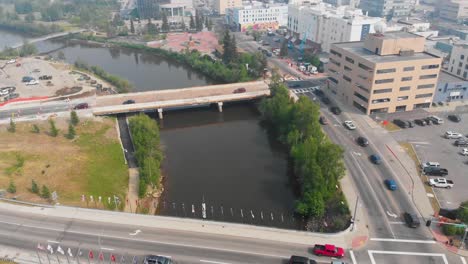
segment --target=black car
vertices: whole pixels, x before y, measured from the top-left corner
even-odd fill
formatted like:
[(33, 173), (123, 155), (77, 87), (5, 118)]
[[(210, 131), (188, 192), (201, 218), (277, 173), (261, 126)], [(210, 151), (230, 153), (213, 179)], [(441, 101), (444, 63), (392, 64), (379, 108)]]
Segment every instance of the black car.
[(436, 167), (426, 167), (423, 169), (423, 173), (426, 175), (435, 176), (447, 176), (448, 174), (448, 170), (444, 168)]
[(393, 123), (401, 128), (406, 128), (408, 127), (408, 123), (400, 119), (395, 119), (394, 118)]
[(19, 94), (17, 93), (12, 93), (8, 95), (9, 96), (4, 97), (4, 101), (6, 101), (14, 99), (19, 97)]
[(433, 122), (435, 121), (428, 117), (423, 119), (424, 120), (425, 120), (427, 125), (431, 125), (436, 123)]
[(336, 106), (334, 106), (330, 108), (330, 111), (336, 115), (340, 115), (341, 113), (342, 112), (340, 108)]
[(407, 225), (412, 228), (416, 228), (420, 226), (420, 222), (419, 219), (416, 214), (412, 213), (405, 212), (404, 215), (404, 219)]
[(364, 147), (368, 146), (369, 142), (368, 141), (365, 137), (358, 137), (356, 141), (357, 141), (357, 142), (360, 146)]
[(313, 92), (314, 94), (320, 97), (324, 96), (324, 92), (319, 89), (315, 89)]
[(136, 102), (134, 100), (130, 99), (125, 101), (124, 100), (123, 104), (133, 104)]
[(290, 257), (289, 264), (316, 264), (318, 263), (314, 260), (310, 259), (306, 257), (300, 256), (294, 256), (294, 255)]
[(416, 119), (415, 118), (414, 123), (420, 126), (426, 126), (427, 123), (426, 122), (424, 119)]
[(407, 124), (409, 128), (413, 128), (414, 127), (414, 123), (411, 121), (404, 121), (408, 123)]
[(81, 109), (85, 109), (89, 108), (89, 107), (88, 103), (80, 103), (76, 105), (72, 108), (76, 110)]
[(326, 105), (329, 105), (331, 102), (329, 98), (325, 96), (321, 98), (323, 103)]
[(455, 146), (460, 147), (464, 147), (468, 146), (468, 141), (464, 140), (456, 140), (454, 143)]
[(448, 115), (448, 119), (452, 121), (457, 123), (461, 121), (461, 119), (459, 115)]

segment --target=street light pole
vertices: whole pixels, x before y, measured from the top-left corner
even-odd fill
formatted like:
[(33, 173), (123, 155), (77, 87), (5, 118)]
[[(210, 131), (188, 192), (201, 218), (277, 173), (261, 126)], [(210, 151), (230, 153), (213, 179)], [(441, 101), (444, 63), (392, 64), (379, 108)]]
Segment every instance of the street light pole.
[(356, 199), (354, 211), (352, 220), (352, 224), (351, 231), (355, 230), (354, 229), (356, 218), (357, 209), (359, 200), (359, 196), (357, 196)]

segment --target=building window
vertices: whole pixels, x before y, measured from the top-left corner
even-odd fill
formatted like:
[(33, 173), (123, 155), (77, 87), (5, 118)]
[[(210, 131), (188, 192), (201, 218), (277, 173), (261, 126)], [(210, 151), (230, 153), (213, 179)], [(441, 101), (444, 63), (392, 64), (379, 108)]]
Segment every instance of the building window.
[(389, 102), (390, 102), (390, 98), (381, 98), (383, 99), (378, 99), (372, 100), (372, 104), (384, 103)]
[(367, 108), (366, 108), (360, 104), (353, 100), (353, 106), (354, 106), (358, 109), (364, 113), (368, 112), (367, 111)]
[(338, 80), (336, 80), (336, 79), (332, 77), (328, 77), (329, 80), (336, 84), (338, 84)]
[(366, 102), (367, 103), (368, 102), (368, 98), (367, 98), (364, 96), (356, 92), (354, 92), (354, 95), (360, 99)]
[(414, 109), (423, 108), (428, 108), (430, 107), (430, 103), (421, 103), (419, 104), (414, 104)]
[(345, 65), (344, 68), (344, 70), (348, 71), (352, 71), (353, 70)]
[(412, 79), (411, 75), (410, 77), (402, 77), (401, 80), (402, 82), (407, 81), (411, 81)]
[(415, 99), (421, 98), (425, 98), (432, 97), (433, 95), (432, 93), (428, 93), (426, 94), (419, 94), (415, 96)]
[(419, 85), (418, 84), (417, 89), (425, 89), (434, 88), (435, 86), (435, 84), (427, 84), (423, 85)]
[(408, 100), (409, 96), (401, 96), (397, 98), (397, 102), (398, 101)]
[(458, 69), (457, 71), (457, 75), (460, 75), (461, 73), (461, 69)]
[(345, 75), (343, 75), (343, 79), (349, 82), (353, 81), (352, 80), (352, 79)]
[(369, 72), (371, 72), (374, 70), (372, 68), (365, 65), (361, 63), (358, 64), (358, 65), (360, 68), (365, 70)]
[(345, 56), (345, 60), (350, 63), (353, 64), (354, 64), (354, 60), (352, 58), (346, 57)]
[(392, 78), (388, 79), (385, 79), (375, 80), (375, 84), (379, 84), (390, 83), (394, 82), (394, 79)]
[(388, 89), (383, 89), (375, 90), (374, 89), (373, 94), (377, 94), (386, 93), (392, 92), (392, 88), (386, 88)]
[(463, 74), (463, 78), (467, 79), (465, 78), (467, 78), (467, 74), (468, 74), (466, 70)]
[(415, 67), (413, 66), (409, 66), (411, 67), (404, 67), (404, 69), (402, 70), (407, 71), (414, 71)]
[(424, 65), (420, 68), (423, 70), (430, 69), (435, 69), (439, 68), (439, 65), (437, 64), (433, 64), (431, 65)]
[(460, 55), (460, 60), (464, 60), (464, 55)]
[(342, 56), (342, 54), (332, 49), (331, 48), (330, 53), (341, 58)]
[(395, 68), (392, 68), (388, 69), (381, 69), (377, 70), (377, 74), (393, 73), (397, 71), (396, 70)]
[(335, 59), (330, 58), (329, 61), (334, 64), (338, 66), (342, 65), (341, 64), (341, 63), (334, 60)]
[(437, 78), (437, 74), (432, 74), (428, 75), (421, 75), (419, 79), (430, 79)]
[(412, 88), (409, 86), (402, 86), (404, 87), (400, 87), (399, 90), (400, 91), (408, 91)]
[(406, 105), (402, 106), (397, 106), (395, 110), (397, 112), (402, 112), (406, 111)]

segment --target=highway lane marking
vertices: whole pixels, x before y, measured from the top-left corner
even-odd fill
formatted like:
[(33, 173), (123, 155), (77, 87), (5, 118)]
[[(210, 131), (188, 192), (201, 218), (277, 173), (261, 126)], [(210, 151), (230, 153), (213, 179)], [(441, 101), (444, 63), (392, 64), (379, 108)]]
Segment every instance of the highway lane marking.
[(205, 263), (221, 264), (230, 264), (232, 263), (224, 262), (215, 261), (207, 260), (200, 260), (200, 262)]
[(396, 218), (399, 216), (395, 214), (388, 211), (386, 211), (387, 215), (391, 217)]
[(140, 239), (108, 235), (91, 233), (74, 231), (61, 229), (57, 229), (46, 227), (42, 227), (31, 225), (26, 225), (18, 223), (13, 223), (4, 221), (0, 221), (0, 223), (18, 226), (21, 227), (32, 228), (65, 233), (84, 235), (92, 237), (106, 238), (123, 240), (137, 242), (141, 242), (155, 244), (184, 247), (201, 249), (208, 250), (213, 250), (222, 252), (237, 253), (239, 254), (254, 255), (266, 257), (270, 257), (282, 259), (289, 259), (291, 256), (286, 256), (266, 254), (261, 253), (238, 250), (230, 249), (219, 248), (206, 246), (193, 245), (181, 243), (164, 242), (144, 239)]
[[(48, 243), (52, 243), (59, 244), (60, 242), (52, 240), (47, 240)], [(19, 224), (18, 223), (18, 225), (19, 225)]]
[(351, 259), (353, 264), (357, 264), (354, 254), (352, 250), (349, 251)]
[(461, 261), (463, 264), (467, 264), (467, 263), (464, 257), (460, 256)]
[(436, 253), (416, 252), (410, 252), (392, 251), (388, 251), (372, 250), (368, 250), (369, 257), (370, 259), (372, 264), (377, 264), (375, 260), (373, 255), (376, 254), (380, 254), (399, 255), (416, 256), (435, 257), (441, 257), (443, 260), (445, 264), (449, 264), (445, 254)]
[(110, 248), (101, 247), (101, 250), (114, 251), (114, 249)]
[(434, 244), (437, 242), (433, 240), (417, 240), (399, 239), (379, 238), (370, 238), (371, 241), (391, 242), (411, 243), (415, 243), (430, 244)]
[(400, 225), (405, 224), (405, 222), (397, 221), (389, 221), (390, 224), (395, 224), (393, 225), (402, 224)]

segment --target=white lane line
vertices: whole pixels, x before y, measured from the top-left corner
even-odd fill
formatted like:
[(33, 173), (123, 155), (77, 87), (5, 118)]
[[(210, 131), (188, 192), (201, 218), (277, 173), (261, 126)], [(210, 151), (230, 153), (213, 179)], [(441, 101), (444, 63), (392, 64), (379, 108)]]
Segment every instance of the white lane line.
[(60, 242), (52, 240), (47, 240), (48, 244), (49, 243), (59, 244)]
[(114, 251), (114, 249), (110, 248), (101, 247), (101, 250)]
[(231, 264), (227, 262), (222, 262), (209, 260), (200, 260), (200, 262), (205, 263), (221, 264)]
[(357, 264), (354, 254), (352, 250), (349, 251), (351, 259), (353, 264)]
[[(179, 243), (164, 242), (152, 240), (131, 238), (100, 234), (99, 236), (103, 238), (118, 239), (128, 241), (149, 243), (156, 244), (174, 246), (193, 248), (209, 250), (213, 250), (223, 252), (237, 253), (240, 254), (253, 255), (283, 259), (288, 259), (291, 257), (289, 256), (274, 255), (268, 254), (230, 249), (220, 248), (205, 246), (193, 245), (189, 244)], [(65, 232), (64, 229), (56, 229), (47, 227), (43, 227), (31, 225), (26, 225), (18, 223), (13, 223), (4, 221), (0, 221), (0, 223), (29, 228), (32, 228), (45, 230), (59, 232)], [(98, 236), (94, 233), (80, 232), (69, 230), (65, 231), (69, 234), (76, 234), (85, 235), (89, 236), (94, 237)]]
[(463, 264), (467, 264), (467, 263), (464, 257), (460, 256), (461, 261)]
[(393, 242), (410, 243), (415, 243), (430, 244), (434, 244), (437, 242), (433, 240), (414, 240), (398, 239), (380, 238), (370, 238), (371, 241), (376, 241), (389, 242)]
[(390, 221), (388, 222), (392, 225), (400, 225), (407, 224), (405, 222), (401, 222), (393, 221), (394, 222)]
[(441, 257), (443, 260), (445, 264), (449, 264), (445, 254), (432, 253), (420, 252), (410, 252), (390, 251), (370, 250), (369, 249), (368, 253), (372, 264), (376, 264), (376, 262), (373, 255), (376, 254), (380, 254), (399, 255), (417, 256), (436, 257)]

